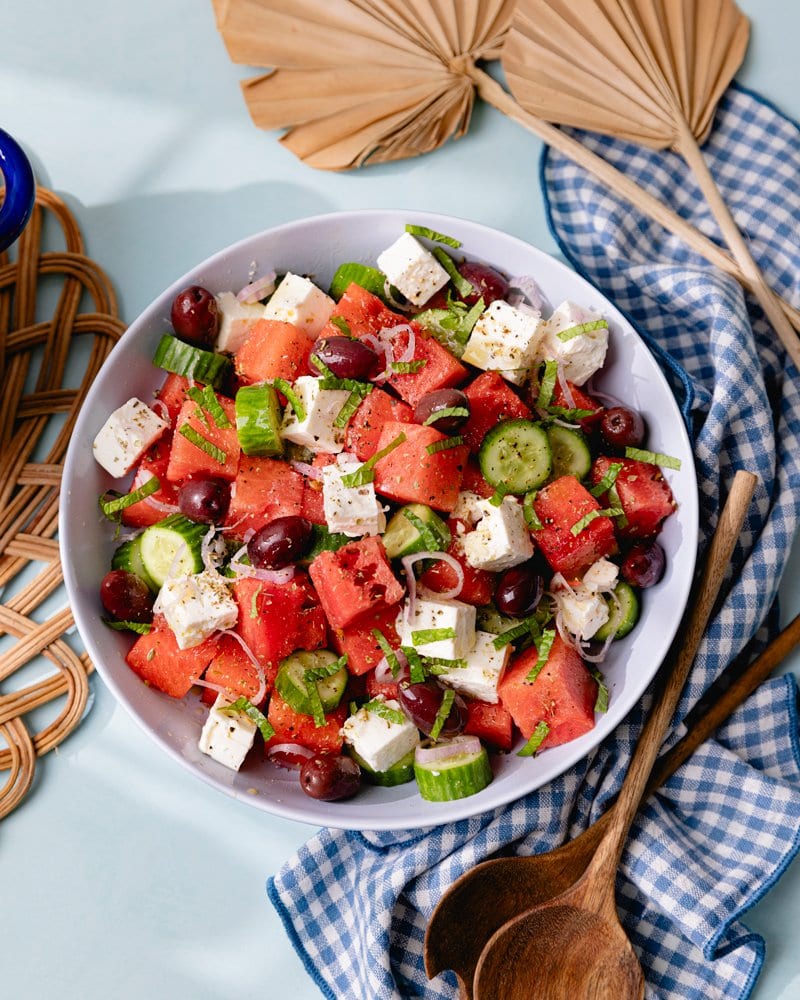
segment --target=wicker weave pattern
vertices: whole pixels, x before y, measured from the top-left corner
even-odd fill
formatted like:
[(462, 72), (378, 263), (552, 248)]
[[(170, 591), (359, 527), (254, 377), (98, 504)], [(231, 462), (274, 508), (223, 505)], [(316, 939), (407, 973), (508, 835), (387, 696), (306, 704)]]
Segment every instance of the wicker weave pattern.
[[(12, 811), (23, 799), (33, 783), (37, 758), (58, 745), (79, 723), (88, 701), (88, 676), (93, 668), (86, 654), (78, 655), (63, 637), (74, 621), (68, 606), (40, 622), (34, 616), (41, 603), (61, 585), (62, 576), (56, 532), (62, 464), (78, 411), (91, 383), (124, 327), (118, 316), (114, 292), (105, 273), (84, 254), (82, 237), (72, 214), (56, 195), (40, 188), (31, 220), (16, 245), (16, 260), (0, 253), (0, 544), (0, 583), (6, 598), (0, 609), (0, 636), (7, 636), (0, 662), (0, 731), (8, 746), (0, 751), (0, 770), (10, 772), (0, 791), (0, 819)], [(64, 387), (65, 368), (73, 343), (84, 337), (92, 338), (85, 371), (78, 389)], [(14, 674), (40, 654), (56, 669), (44, 679), (27, 686), (14, 685)], [(37, 733), (31, 733), (24, 716), (59, 697), (65, 701), (57, 717)], [(67, 414), (45, 456), (34, 462), (34, 451), (55, 414)], [(42, 247), (43, 231), (54, 224), (60, 229), (64, 249), (49, 252)], [(59, 290), (50, 319), (42, 320), (42, 286), (47, 282), (50, 301), (54, 285)], [(88, 301), (93, 311), (83, 310)]]

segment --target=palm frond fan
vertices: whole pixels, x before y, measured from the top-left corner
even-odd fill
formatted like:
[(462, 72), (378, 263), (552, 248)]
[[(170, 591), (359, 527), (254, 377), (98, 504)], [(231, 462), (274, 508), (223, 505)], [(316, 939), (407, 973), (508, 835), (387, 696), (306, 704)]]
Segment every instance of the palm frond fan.
[[(669, 113), (671, 94), (686, 95), (691, 110), (689, 132), (702, 137), (710, 129), (714, 106), (739, 64), (747, 41), (746, 23), (733, 4), (717, 0), (578, 0), (224, 0), (212, 0), (219, 30), (233, 62), (270, 69), (241, 83), (252, 121), (262, 129), (286, 129), (280, 142), (313, 168), (341, 170), (420, 155), (467, 133), (476, 94), (579, 164), (746, 287), (773, 303), (769, 316), (799, 367), (800, 348), (789, 321), (800, 330), (800, 313), (768, 290), (741, 237), (738, 249), (726, 235), (735, 259), (621, 172), (551, 122), (579, 124), (602, 131), (572, 81), (577, 65), (595, 67), (585, 80), (593, 87), (598, 76), (609, 98), (594, 105), (616, 110), (604, 120), (630, 137), (684, 149), (684, 134)], [(694, 36), (706, 39), (720, 29), (712, 12), (734, 10), (737, 28), (720, 37), (735, 38), (737, 44), (728, 58), (696, 66)], [(584, 24), (580, 61), (570, 62), (567, 47), (549, 44), (534, 22), (540, 16)], [(501, 58), (517, 100), (479, 66), (479, 61)], [(634, 97), (627, 82), (634, 57), (642, 69)], [(552, 108), (541, 105), (554, 94), (570, 94)], [(670, 61), (676, 38), (683, 42), (683, 57)], [(631, 44), (625, 61), (620, 38)], [(590, 11), (603, 32), (587, 23)], [(619, 19), (606, 14), (617, 7)]]

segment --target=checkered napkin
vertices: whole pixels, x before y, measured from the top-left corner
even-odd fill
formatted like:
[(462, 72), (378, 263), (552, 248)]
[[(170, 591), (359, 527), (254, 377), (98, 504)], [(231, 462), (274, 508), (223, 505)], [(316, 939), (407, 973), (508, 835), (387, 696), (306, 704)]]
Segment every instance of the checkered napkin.
[[(677, 717), (682, 718), (725, 666), (737, 656), (751, 657), (776, 623), (775, 597), (800, 510), (800, 403), (797, 378), (755, 303), (745, 300), (740, 288), (648, 219), (640, 216), (573, 164), (551, 152), (542, 160), (542, 180), (554, 234), (567, 258), (622, 309), (642, 331), (670, 379), (695, 442), (704, 548), (736, 468), (755, 471), (762, 482), (731, 567), (727, 596), (702, 645)], [(623, 921), (646, 970), (648, 998), (741, 998), (750, 994), (764, 958), (764, 942), (741, 922), (742, 915), (772, 886), (800, 847), (800, 751), (794, 679), (782, 677), (767, 682), (638, 813), (623, 859), (616, 892)], [(268, 891), (303, 962), (325, 997), (337, 1000), (374, 1000), (416, 997), (451, 1000), (458, 994), (450, 972), (428, 983), (423, 970), (422, 945), (426, 920), (443, 892), (459, 874), (496, 852), (529, 854), (553, 848), (600, 816), (618, 789), (648, 706), (646, 702), (607, 738), (595, 754), (547, 786), (502, 809), (424, 832), (365, 833), (322, 830), (268, 883)], [(715, 177), (774, 288), (800, 305), (800, 131), (755, 95), (733, 87), (724, 99), (705, 152)], [(715, 239), (719, 233), (691, 176), (677, 156), (583, 133), (580, 138)]]

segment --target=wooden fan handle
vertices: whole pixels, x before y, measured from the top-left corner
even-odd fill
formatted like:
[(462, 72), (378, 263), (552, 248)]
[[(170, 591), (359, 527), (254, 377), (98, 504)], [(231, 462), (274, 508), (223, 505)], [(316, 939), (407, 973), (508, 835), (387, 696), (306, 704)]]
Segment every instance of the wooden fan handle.
[[(481, 98), (589, 172), (639, 210), (653, 219), (722, 271), (732, 277), (756, 295), (753, 273), (748, 273), (727, 253), (661, 202), (635, 183), (611, 164), (553, 125), (527, 112), (491, 77), (478, 67), (467, 64), (464, 72), (472, 79)], [(778, 299), (779, 306), (794, 329), (800, 331), (800, 312), (784, 300)]]

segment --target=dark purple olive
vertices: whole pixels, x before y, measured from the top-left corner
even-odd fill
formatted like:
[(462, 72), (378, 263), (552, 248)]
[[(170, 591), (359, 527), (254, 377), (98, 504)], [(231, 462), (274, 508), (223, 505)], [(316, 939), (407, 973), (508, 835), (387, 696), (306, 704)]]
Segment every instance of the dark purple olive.
[(257, 568), (272, 570), (278, 570), (295, 562), (310, 550), (313, 539), (313, 527), (310, 521), (302, 517), (294, 515), (287, 515), (273, 520), (256, 532), (247, 544), (247, 552), (251, 565)]
[(227, 481), (216, 478), (197, 477), (188, 480), (179, 488), (177, 502), (181, 513), (198, 523), (219, 524), (225, 519), (231, 499), (231, 487)]
[[(429, 735), (433, 727), (444, 696), (444, 688), (434, 680), (430, 679), (422, 682), (409, 684), (401, 683), (398, 687), (398, 701), (404, 713), (424, 734)], [(451, 736), (460, 733), (466, 723), (466, 709), (462, 698), (456, 696), (449, 713), (440, 732), (440, 736)]]
[(100, 591), (101, 602), (110, 616), (121, 621), (128, 621), (140, 623), (152, 623), (154, 597), (146, 583), (137, 575), (128, 571), (119, 569), (108, 572), (101, 582)]
[[(460, 390), (452, 388), (444, 388), (427, 393), (420, 398), (414, 410), (414, 421), (420, 424), (428, 423), (443, 433), (450, 433), (458, 430), (468, 420), (469, 408), (469, 400), (465, 393)], [(447, 415), (437, 418), (436, 414), (444, 410), (462, 408), (467, 410), (467, 415)]]
[(466, 304), (473, 305), (482, 297), (486, 307), (496, 300), (505, 298), (509, 289), (509, 283), (500, 273), (487, 265), (475, 262), (465, 261), (460, 265), (458, 269), (462, 276), (472, 284), (475, 292), (464, 297)]
[(624, 558), (621, 567), (622, 578), (630, 584), (642, 588), (647, 588), (659, 582), (663, 575), (666, 561), (664, 550), (658, 542), (636, 544), (632, 547)]
[(359, 766), (352, 758), (341, 755), (320, 753), (306, 760), (300, 769), (300, 785), (306, 794), (316, 799), (332, 801), (350, 798), (359, 791), (361, 782), (361, 772)]
[(219, 313), (217, 303), (213, 294), (201, 286), (193, 285), (178, 293), (173, 302), (171, 309), (171, 321), (177, 337), (190, 343), (205, 348), (212, 347), (216, 338), (219, 326)]
[(617, 451), (623, 451), (627, 447), (640, 447), (645, 437), (645, 427), (644, 420), (638, 412), (624, 406), (617, 406), (605, 410), (600, 420), (599, 426), (601, 436), (609, 446)]
[(540, 602), (544, 589), (544, 579), (532, 563), (523, 563), (507, 570), (499, 577), (494, 598), (497, 609), (503, 614), (515, 617), (522, 617), (532, 614)]
[[(368, 344), (343, 336), (332, 336), (316, 341), (312, 349), (311, 356), (316, 357), (325, 364), (336, 377), (365, 380), (377, 374), (382, 368), (382, 363), (377, 354)], [(308, 367), (316, 374), (320, 374), (311, 361)]]

